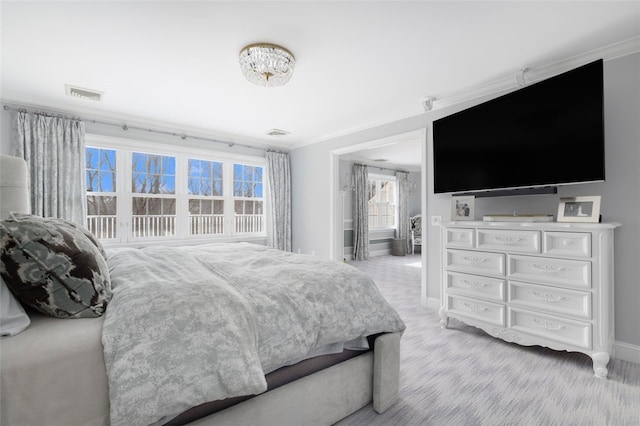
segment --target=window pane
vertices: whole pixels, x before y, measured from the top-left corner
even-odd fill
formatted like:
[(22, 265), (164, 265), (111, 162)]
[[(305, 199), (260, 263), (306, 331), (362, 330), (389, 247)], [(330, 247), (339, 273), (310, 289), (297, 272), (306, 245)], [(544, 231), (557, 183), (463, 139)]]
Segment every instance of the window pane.
[(253, 202), (251, 201), (245, 201), (244, 206), (244, 214), (248, 214), (246, 215), (252, 214), (254, 213), (253, 208)]
[(86, 158), (86, 162), (85, 169), (98, 169), (99, 165), (100, 155), (100, 149), (87, 147), (85, 153)]
[(160, 193), (167, 194), (174, 194), (175, 192), (175, 176), (161, 176), (160, 179), (160, 187), (159, 189)]
[(244, 195), (243, 188), (243, 184), (240, 182), (234, 182), (234, 196), (238, 197), (242, 197)]
[(142, 197), (133, 197), (132, 200), (132, 214), (135, 215), (146, 215), (147, 213), (147, 199)]
[(103, 215), (115, 216), (117, 213), (117, 198), (114, 196), (100, 196), (101, 201), (100, 206), (100, 213)]
[(106, 171), (115, 172), (116, 162), (116, 151), (109, 149), (101, 149), (100, 162), (100, 170)]
[(213, 200), (201, 200), (201, 212), (202, 214), (211, 215), (213, 212)]
[(100, 239), (111, 239), (116, 238), (117, 227), (116, 208), (116, 197), (112, 196), (97, 196), (87, 195), (87, 229)]
[(189, 212), (191, 213), (189, 226), (191, 235), (205, 235), (220, 234), (224, 233), (224, 212), (222, 200), (204, 199), (189, 199), (190, 206), (199, 206), (193, 209)]
[(131, 230), (133, 238), (148, 237), (171, 236), (175, 235), (175, 199), (167, 198), (132, 197), (132, 225)]
[(115, 192), (115, 179), (116, 175), (112, 172), (104, 171), (100, 173), (100, 179), (99, 192)]
[(99, 207), (98, 198), (100, 197), (94, 196), (87, 196), (87, 215), (90, 216), (94, 216), (99, 214)]
[(200, 179), (191, 177), (188, 180), (188, 193), (192, 195), (199, 195), (200, 191)]
[(84, 150), (86, 155), (85, 174), (86, 186), (87, 192), (115, 192), (116, 184), (115, 155), (117, 151), (92, 147), (88, 147)]
[(147, 201), (147, 212), (145, 212), (149, 215), (161, 215), (162, 213), (162, 199), (154, 198), (148, 198)]
[(165, 215), (175, 215), (176, 213), (176, 203), (174, 199), (162, 199), (162, 214)]
[(210, 161), (193, 159), (189, 159), (189, 192), (194, 195), (217, 196), (222, 196), (222, 163)]
[(201, 207), (200, 200), (198, 199), (190, 199), (189, 202), (189, 213), (192, 214), (196, 214), (196, 215), (201, 213)]
[(175, 194), (175, 157), (134, 152), (132, 155), (132, 190), (134, 193), (171, 194)]
[(222, 215), (224, 212), (224, 202), (221, 200), (214, 200), (214, 214), (218, 215)]

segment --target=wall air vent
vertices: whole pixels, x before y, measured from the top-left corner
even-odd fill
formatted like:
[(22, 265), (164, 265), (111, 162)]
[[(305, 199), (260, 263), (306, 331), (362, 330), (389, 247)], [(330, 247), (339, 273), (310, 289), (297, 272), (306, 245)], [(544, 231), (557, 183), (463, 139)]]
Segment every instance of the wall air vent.
[(290, 132), (278, 129), (270, 129), (266, 134), (270, 136), (284, 136), (289, 134)]
[(83, 88), (66, 84), (65, 87), (65, 93), (70, 96), (85, 99), (101, 102), (103, 97), (104, 93), (96, 90)]

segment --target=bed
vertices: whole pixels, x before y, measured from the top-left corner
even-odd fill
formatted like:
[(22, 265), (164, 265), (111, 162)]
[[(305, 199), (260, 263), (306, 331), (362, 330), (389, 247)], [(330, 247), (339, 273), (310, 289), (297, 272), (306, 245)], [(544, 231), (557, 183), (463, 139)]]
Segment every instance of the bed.
[[(104, 253), (105, 265), (95, 266), (91, 300), (81, 312), (88, 317), (65, 319), (55, 318), (28, 310), (30, 323), (23, 331), (0, 340), (1, 383), (0, 390), (0, 422), (4, 425), (122, 425), (127, 424), (268, 425), (332, 424), (372, 402), (374, 410), (381, 413), (397, 401), (399, 384), (399, 347), (404, 325), (395, 311), (384, 300), (368, 277), (350, 266), (310, 256), (287, 253), (254, 244), (232, 243), (180, 247), (116, 248)], [(28, 211), (24, 163), (11, 157), (0, 157), (0, 204), (3, 220), (9, 211), (15, 212), (13, 219), (3, 221), (2, 239), (24, 220), (41, 230), (52, 224), (17, 213)], [(21, 265), (3, 254), (2, 277), (9, 277)], [(68, 301), (55, 303), (56, 312), (70, 316), (77, 315)], [(77, 235), (83, 232), (67, 224), (54, 223), (56, 231)], [(100, 259), (101, 244), (81, 239), (93, 256)]]

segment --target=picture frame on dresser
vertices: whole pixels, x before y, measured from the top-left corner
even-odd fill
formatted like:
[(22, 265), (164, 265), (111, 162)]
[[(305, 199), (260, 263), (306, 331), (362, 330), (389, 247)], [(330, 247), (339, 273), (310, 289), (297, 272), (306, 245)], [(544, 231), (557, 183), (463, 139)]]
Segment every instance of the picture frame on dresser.
[(561, 222), (596, 223), (600, 222), (600, 216), (601, 196), (580, 196), (576, 197), (566, 197), (560, 198), (558, 208), (557, 221)]
[(474, 220), (475, 216), (475, 196), (452, 196), (451, 207), (451, 220), (454, 221), (466, 220), (470, 221)]

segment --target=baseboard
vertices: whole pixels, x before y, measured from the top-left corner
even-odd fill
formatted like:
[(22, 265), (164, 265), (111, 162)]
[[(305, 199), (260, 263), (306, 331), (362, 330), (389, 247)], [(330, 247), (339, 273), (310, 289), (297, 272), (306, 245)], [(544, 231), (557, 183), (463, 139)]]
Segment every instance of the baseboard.
[(614, 344), (614, 358), (617, 359), (626, 361), (640, 365), (640, 346), (622, 342), (616, 341)]
[(390, 255), (391, 253), (391, 249), (382, 249), (378, 250), (370, 250), (369, 254), (369, 258), (381, 256)]
[(425, 307), (429, 309), (437, 311), (439, 310), (441, 305), (440, 300), (439, 298), (433, 298), (427, 297)]

